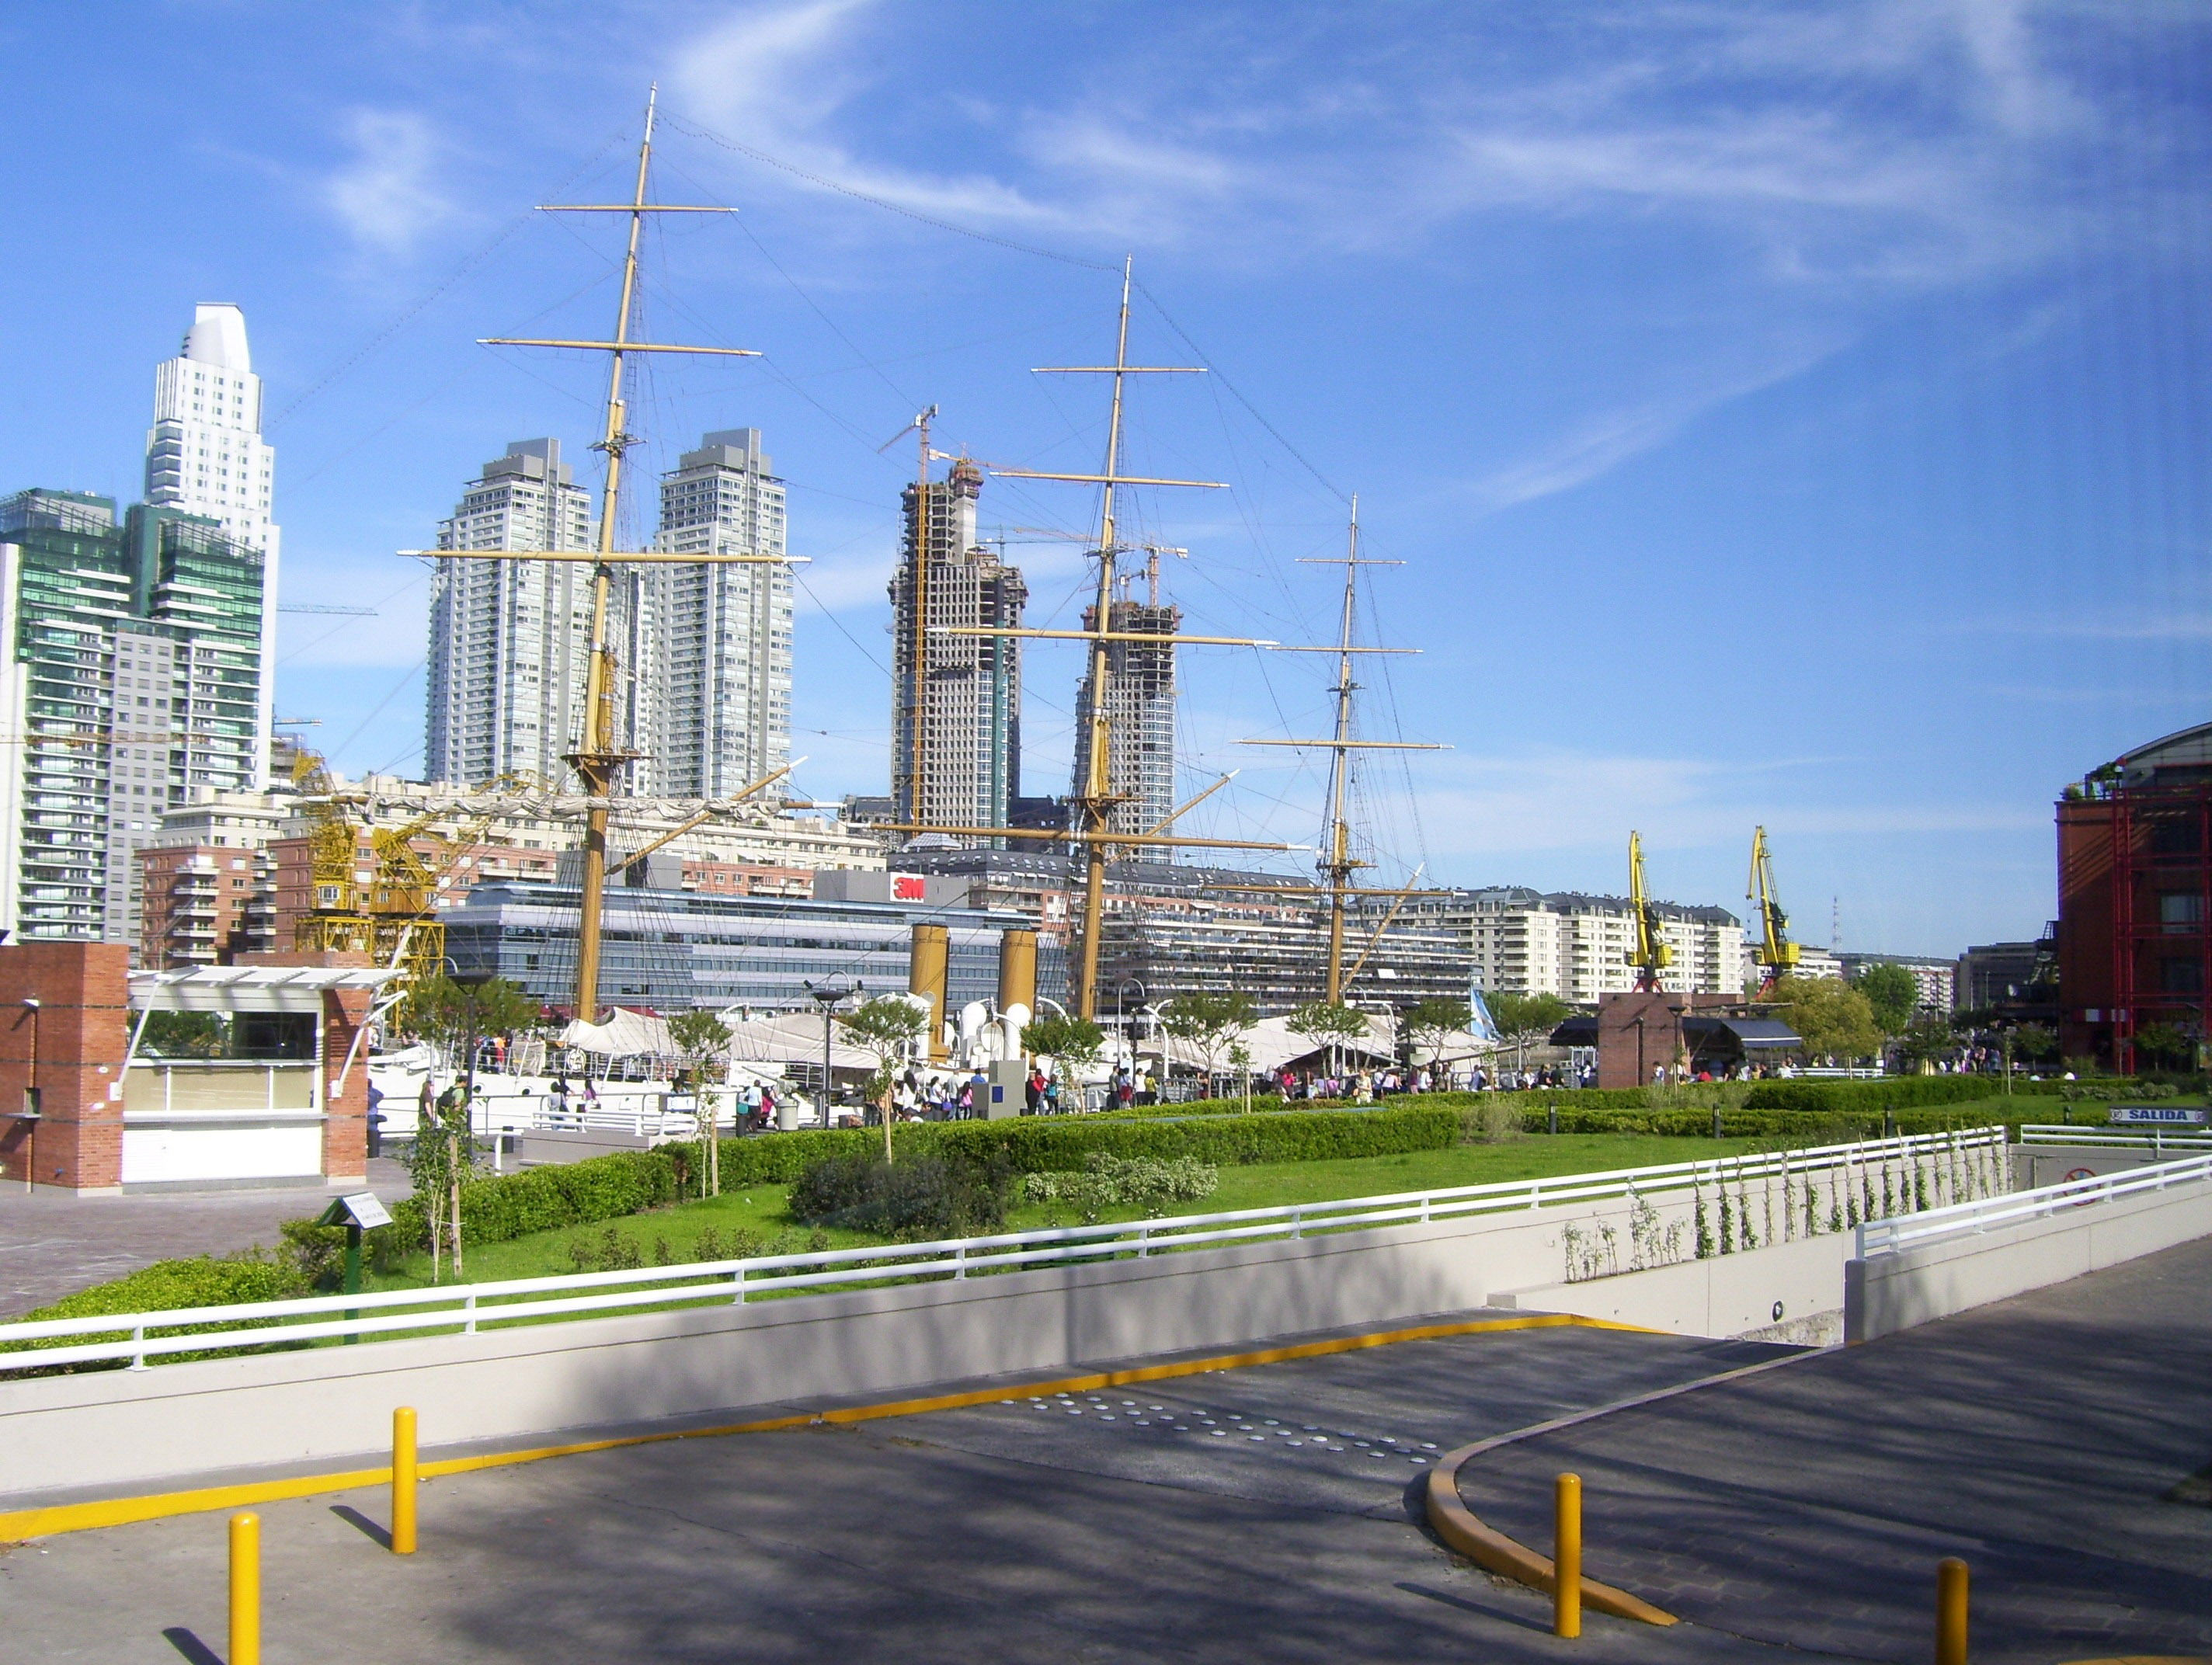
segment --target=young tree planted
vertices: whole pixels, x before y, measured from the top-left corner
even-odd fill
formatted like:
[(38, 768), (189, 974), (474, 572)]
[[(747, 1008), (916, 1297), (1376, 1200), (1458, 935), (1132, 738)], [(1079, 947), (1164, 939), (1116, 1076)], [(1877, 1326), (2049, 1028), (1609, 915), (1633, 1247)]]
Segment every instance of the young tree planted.
[(1192, 1046), (1205, 1059), (1209, 1093), (1230, 1046), (1243, 1038), (1257, 1019), (1256, 1008), (1249, 996), (1234, 989), (1218, 993), (1194, 993), (1176, 997), (1162, 1007), (1162, 1022), (1169, 1035)]
[(836, 1020), (854, 1045), (874, 1056), (878, 1066), (869, 1091), (878, 1105), (884, 1130), (885, 1163), (894, 1161), (891, 1131), (892, 1087), (896, 1066), (927, 1033), (928, 1009), (919, 1001), (899, 995), (882, 995), (869, 1000), (851, 1012), (836, 1015)]

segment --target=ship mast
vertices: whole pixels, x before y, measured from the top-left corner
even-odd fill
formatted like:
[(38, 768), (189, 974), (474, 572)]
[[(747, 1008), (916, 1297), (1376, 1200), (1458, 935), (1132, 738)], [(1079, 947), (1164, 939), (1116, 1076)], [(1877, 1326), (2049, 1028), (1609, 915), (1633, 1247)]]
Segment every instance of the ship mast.
[(1146, 833), (1115, 832), (1109, 824), (1112, 811), (1124, 798), (1113, 790), (1110, 770), (1112, 644), (1119, 642), (1273, 647), (1275, 643), (1253, 639), (1115, 630), (1112, 625), (1117, 554), (1116, 488), (1141, 486), (1225, 489), (1225, 483), (1130, 476), (1121, 473), (1127, 377), (1137, 374), (1202, 374), (1203, 368), (1133, 365), (1127, 359), (1133, 263), (1125, 259), (1118, 316), (1115, 357), (1112, 365), (1040, 367), (1036, 374), (1097, 374), (1112, 376), (1108, 436), (1103, 473), (1091, 474), (992, 467), (993, 476), (1098, 485), (1103, 489), (1097, 555), (1099, 565), (1092, 627), (1079, 631), (1002, 627), (930, 627), (931, 633), (1084, 641), (1088, 642), (1091, 708), (1083, 736), (1083, 775), (1074, 801), (1074, 825), (1064, 831), (926, 823), (919, 814), (889, 830), (985, 837), (1007, 836), (1081, 844), (1085, 858), (1085, 883), (1080, 905), (1081, 946), (1073, 1000), (1077, 1016), (1096, 1019), (1106, 872), (1116, 846), (1286, 850), (1290, 845), (1263, 841), (1184, 838), (1162, 831), (1182, 810)]
[(638, 755), (623, 745), (617, 731), (617, 660), (609, 638), (611, 592), (617, 566), (643, 562), (690, 565), (786, 563), (785, 556), (617, 551), (616, 538), (624, 458), (640, 437), (627, 430), (623, 380), (629, 355), (651, 352), (757, 358), (753, 349), (638, 342), (630, 337), (640, 273), (639, 248), (646, 215), (658, 213), (730, 214), (726, 206), (671, 205), (647, 200), (658, 86), (648, 94), (632, 199), (628, 203), (540, 205), (540, 212), (620, 213), (630, 216), (617, 315), (611, 340), (484, 337), (479, 344), (606, 352), (610, 361), (602, 439), (592, 447), (606, 455), (606, 472), (595, 550), (402, 551), (444, 558), (587, 562), (592, 566), (589, 656), (581, 726), (574, 749), (564, 757), (576, 772), (587, 800), (574, 1012), (580, 1021), (594, 1022), (598, 1016), (608, 829), (618, 772)]
[(1316, 866), (1328, 884), (1328, 934), (1324, 981), (1326, 1004), (1342, 1005), (1346, 978), (1343, 963), (1348, 898), (1355, 895), (1391, 896), (1397, 902), (1360, 955), (1358, 963), (1364, 964), (1407, 898), (1442, 892), (1353, 886), (1352, 874), (1371, 864), (1354, 857), (1346, 805), (1352, 754), (1359, 750), (1447, 750), (1436, 743), (1364, 740), (1353, 737), (1354, 696), (1361, 686), (1353, 678), (1354, 655), (1418, 651), (1354, 646), (1358, 574), (1363, 566), (1403, 566), (1402, 561), (1370, 559), (1360, 554), (1358, 496), (1351, 498), (1346, 553), (1342, 557), (1302, 557), (1302, 564), (1344, 565), (1339, 642), (1331, 650), (1338, 656), (1338, 675), (1331, 691), (1336, 703), (1333, 736), (1326, 739), (1246, 739), (1243, 744), (1325, 749), (1331, 752), (1324, 851)]

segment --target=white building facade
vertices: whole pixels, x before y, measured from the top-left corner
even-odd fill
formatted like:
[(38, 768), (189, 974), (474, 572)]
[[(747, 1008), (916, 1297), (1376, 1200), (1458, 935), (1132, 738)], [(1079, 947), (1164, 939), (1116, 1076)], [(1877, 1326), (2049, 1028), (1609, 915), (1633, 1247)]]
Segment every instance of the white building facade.
[[(516, 773), (556, 783), (569, 772), (563, 757), (580, 737), (592, 611), (592, 567), (586, 562), (441, 559), (432, 583), (424, 770), (432, 780), (471, 786)], [(574, 483), (556, 439), (514, 442), (466, 488), (453, 516), (439, 526), (438, 548), (456, 550), (581, 550), (594, 547), (590, 492)]]
[[(1472, 952), (1474, 985), (1481, 991), (1553, 994), (1575, 1006), (1594, 1005), (1604, 995), (1634, 988), (1635, 922), (1626, 899), (1571, 893), (1539, 893), (1524, 887), (1496, 887), (1439, 897), (1408, 899), (1406, 913), (1437, 918), (1466, 933)], [(1722, 908), (1659, 903), (1663, 936), (1674, 956), (1661, 981), (1668, 992), (1741, 994), (1743, 932), (1741, 921)]]
[[(647, 795), (726, 798), (789, 762), (793, 646), (793, 580), (787, 565), (652, 565), (634, 585), (633, 725), (643, 757), (635, 773), (635, 790)], [(760, 429), (711, 431), (661, 479), (659, 550), (673, 553), (782, 556), (786, 552), (786, 489), (761, 447)]]
[[(200, 303), (179, 355), (157, 366), (153, 424), (148, 435), (143, 496), (149, 506), (173, 508), (215, 521), (230, 540), (261, 553), (263, 605), (259, 662), (274, 665), (280, 533), (273, 516), (273, 450), (262, 440), (263, 384), (252, 368), (243, 309), (233, 303)], [(273, 678), (264, 678), (258, 714), (257, 784), (265, 784), (273, 731)]]

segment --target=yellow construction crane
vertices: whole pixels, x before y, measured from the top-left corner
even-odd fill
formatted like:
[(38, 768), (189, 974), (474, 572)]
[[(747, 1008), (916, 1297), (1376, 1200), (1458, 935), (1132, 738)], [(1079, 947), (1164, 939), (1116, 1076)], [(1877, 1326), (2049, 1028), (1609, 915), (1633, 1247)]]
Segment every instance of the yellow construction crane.
[(1658, 992), (1662, 987), (1661, 974), (1672, 960), (1672, 949), (1665, 941), (1661, 919), (1647, 888), (1640, 834), (1632, 830), (1629, 844), (1631, 882), (1631, 905), (1635, 921), (1636, 944), (1629, 962), (1638, 969), (1634, 988), (1638, 992)]
[(1759, 994), (1762, 997), (1772, 994), (1776, 981), (1800, 963), (1801, 946), (1787, 939), (1788, 916), (1781, 906), (1772, 877), (1771, 856), (1762, 825), (1754, 829), (1747, 899), (1756, 903), (1761, 927), (1761, 942), (1755, 957), (1764, 970)]

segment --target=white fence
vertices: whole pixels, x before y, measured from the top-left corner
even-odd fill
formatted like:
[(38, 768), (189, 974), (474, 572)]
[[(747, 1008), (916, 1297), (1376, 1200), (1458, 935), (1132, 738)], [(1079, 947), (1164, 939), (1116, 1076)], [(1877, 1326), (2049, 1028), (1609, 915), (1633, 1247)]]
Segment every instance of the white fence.
[(2021, 1127), (2020, 1143), (2027, 1145), (2069, 1145), (2148, 1150), (2153, 1152), (2212, 1150), (2212, 1132), (2181, 1127), (2094, 1127), (2069, 1124), (2031, 1124)]
[[(1891, 1195), (1885, 1175), (1907, 1182), (1915, 1171), (1938, 1194), (2002, 1188), (2004, 1130), (2000, 1127), (1533, 1180), (1089, 1226), (1045, 1229), (961, 1239), (268, 1303), (0, 1324), (0, 1369), (123, 1361), (137, 1369), (162, 1356), (398, 1334), (475, 1334), (480, 1328), (653, 1307), (718, 1303), (988, 1273), (1442, 1220), (1765, 1182), (1833, 1176), (1856, 1196)], [(12, 1357), (22, 1344), (58, 1342)], [(1911, 1184), (1897, 1188), (1911, 1206)]]
[(2129, 1196), (2212, 1181), (2212, 1152), (2110, 1175), (2097, 1176), (1864, 1224), (1857, 1228), (1856, 1255), (1860, 1260), (1895, 1254), (1924, 1243), (1988, 1232), (1990, 1229)]

